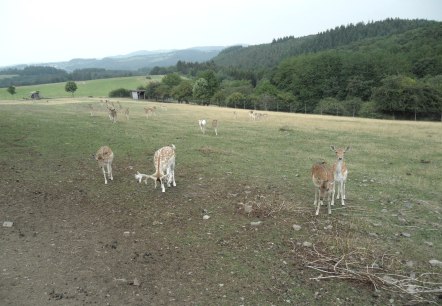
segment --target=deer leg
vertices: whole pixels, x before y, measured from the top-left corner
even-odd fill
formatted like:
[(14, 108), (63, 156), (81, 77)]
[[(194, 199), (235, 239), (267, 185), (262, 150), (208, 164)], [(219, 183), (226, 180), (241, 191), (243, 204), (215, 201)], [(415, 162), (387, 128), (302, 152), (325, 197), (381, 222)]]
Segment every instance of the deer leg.
[(110, 164), (107, 165), (108, 171), (108, 175), (110, 176), (110, 180), (113, 180), (112, 169), (112, 165)]
[[(319, 187), (316, 191), (315, 189), (315, 204), (317, 204), (315, 215), (318, 215), (319, 213), (320, 208), (321, 204), (320, 196), (320, 192)], [(319, 200), (317, 200), (317, 193), (319, 197)]]
[(103, 165), (102, 170), (104, 176), (105, 184), (107, 184), (107, 180), (106, 173)]

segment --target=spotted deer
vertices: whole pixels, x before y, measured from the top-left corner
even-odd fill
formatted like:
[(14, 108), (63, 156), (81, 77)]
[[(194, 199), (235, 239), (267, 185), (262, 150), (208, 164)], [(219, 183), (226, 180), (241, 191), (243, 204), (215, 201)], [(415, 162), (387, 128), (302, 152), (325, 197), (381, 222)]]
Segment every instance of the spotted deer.
[(346, 194), (345, 188), (346, 188), (345, 184), (347, 179), (348, 171), (344, 158), (345, 153), (350, 150), (350, 146), (348, 146), (344, 149), (345, 148), (337, 148), (336, 149), (334, 145), (330, 146), (331, 150), (335, 152), (337, 159), (333, 166), (333, 170), (334, 178), (337, 183), (337, 192), (336, 199), (341, 199), (341, 203), (344, 207), (345, 204)]
[(148, 177), (155, 181), (155, 189), (158, 181), (161, 185), (162, 192), (165, 192), (165, 188), (164, 183), (166, 182), (169, 188), (171, 184), (176, 186), (174, 169), (175, 171), (175, 165), (176, 149), (173, 143), (171, 146), (167, 146), (163, 147), (156, 151), (154, 155), (154, 159), (155, 173), (151, 175), (148, 175), (137, 172), (135, 175), (136, 180), (140, 183), (144, 178), (146, 185)]
[(150, 115), (154, 115), (155, 113), (156, 106), (155, 108), (155, 106), (153, 107), (145, 107), (144, 109), (146, 117), (147, 118), (149, 118)]
[[(94, 156), (95, 159), (98, 163), (98, 165), (102, 170), (104, 178), (106, 184), (108, 183), (107, 179), (107, 175), (111, 181), (112, 179), (113, 181), (112, 167), (112, 163), (114, 158), (114, 154), (109, 146), (103, 146), (98, 149), (98, 150)], [(107, 174), (106, 172), (107, 169)]]
[(217, 130), (218, 132), (218, 120), (214, 119), (212, 122), (212, 127), (214, 130), (216, 135), (218, 135)]
[(328, 214), (331, 214), (331, 205), (334, 205), (334, 184), (333, 169), (325, 162), (317, 162), (312, 166), (311, 173), (313, 183), (315, 187), (315, 195), (314, 206), (316, 207), (316, 211), (315, 215), (319, 215), (320, 206), (323, 205), (323, 199), (326, 198), (328, 207)]

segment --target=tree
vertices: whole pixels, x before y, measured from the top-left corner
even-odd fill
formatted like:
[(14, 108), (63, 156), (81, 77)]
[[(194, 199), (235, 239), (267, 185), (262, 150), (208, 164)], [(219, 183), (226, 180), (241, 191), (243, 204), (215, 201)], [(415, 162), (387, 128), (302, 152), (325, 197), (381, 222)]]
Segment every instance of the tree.
[(170, 87), (173, 87), (179, 85), (181, 81), (181, 77), (176, 73), (170, 73), (172, 74), (168, 74), (162, 78), (161, 82), (166, 85)]
[(244, 94), (237, 92), (235, 92), (233, 93), (227, 97), (228, 106), (231, 107), (237, 108), (237, 106), (242, 104), (243, 108), (245, 108), (245, 106), (246, 98)]
[(72, 95), (73, 97), (74, 95), (74, 94), (77, 89), (77, 84), (73, 81), (68, 81), (65, 86), (65, 90), (66, 92), (70, 92)]
[(191, 82), (187, 80), (184, 80), (178, 85), (173, 88), (171, 93), (173, 98), (177, 100), (179, 103), (184, 102), (189, 103), (189, 101), (192, 97), (193, 93), (193, 87)]
[(196, 99), (198, 104), (208, 105), (210, 104), (209, 99), (211, 98), (211, 94), (208, 82), (205, 78), (199, 78), (194, 82), (192, 93), (193, 91), (193, 97)]
[(16, 94), (16, 90), (15, 86), (9, 86), (7, 89), (8, 93), (10, 93), (12, 95)]

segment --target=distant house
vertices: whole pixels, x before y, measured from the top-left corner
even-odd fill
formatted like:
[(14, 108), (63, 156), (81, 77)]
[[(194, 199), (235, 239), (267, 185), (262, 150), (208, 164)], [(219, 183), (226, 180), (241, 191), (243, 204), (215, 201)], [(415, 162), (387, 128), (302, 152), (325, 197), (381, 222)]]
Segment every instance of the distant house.
[(137, 100), (141, 99), (145, 99), (145, 94), (146, 90), (132, 90), (131, 93), (133, 99)]
[(31, 92), (30, 97), (32, 99), (39, 100), (40, 98), (39, 91), (33, 91), (35, 92)]

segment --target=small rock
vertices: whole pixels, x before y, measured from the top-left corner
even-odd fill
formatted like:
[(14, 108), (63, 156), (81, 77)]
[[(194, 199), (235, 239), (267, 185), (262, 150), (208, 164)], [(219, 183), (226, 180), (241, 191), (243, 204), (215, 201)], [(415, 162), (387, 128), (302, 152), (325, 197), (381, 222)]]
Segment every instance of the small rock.
[(378, 234), (374, 232), (370, 232), (368, 235), (372, 237), (373, 237), (377, 238), (378, 236)]
[(251, 224), (251, 226), (258, 226), (262, 224), (262, 221), (258, 221), (254, 222), (253, 221), (249, 224)]
[(437, 260), (435, 259), (431, 259), (429, 262), (431, 266), (435, 266), (440, 267), (442, 268), (442, 261)]
[(398, 221), (402, 223), (406, 223), (407, 222), (405, 218), (399, 216), (398, 219)]
[(3, 223), (3, 227), (12, 227), (13, 226), (13, 222), (9, 221), (4, 221)]
[(250, 213), (253, 211), (252, 205), (244, 205), (244, 212), (249, 214)]
[(130, 236), (130, 232), (129, 231), (125, 231), (123, 234), (124, 237), (129, 237)]
[(140, 282), (136, 277), (133, 282), (133, 285), (136, 286), (140, 286)]
[(410, 260), (406, 262), (406, 266), (410, 268), (412, 268), (414, 266), (414, 262)]
[(402, 232), (401, 235), (402, 236), (408, 238), (412, 237), (411, 236), (411, 234), (406, 232)]
[(153, 221), (153, 223), (151, 224), (156, 225), (161, 225), (164, 223), (157, 221)]
[(210, 217), (209, 215), (204, 215), (203, 218), (203, 220), (207, 220), (211, 218)]
[(325, 230), (330, 230), (334, 227), (331, 225), (327, 225), (329, 226), (325, 226), (324, 229)]
[(296, 224), (295, 224), (291, 227), (296, 231), (297, 231), (301, 230), (301, 226)]
[(312, 243), (310, 242), (304, 241), (302, 245), (305, 247), (312, 247)]
[(433, 246), (433, 243), (432, 242), (424, 241), (425, 244), (431, 247)]

